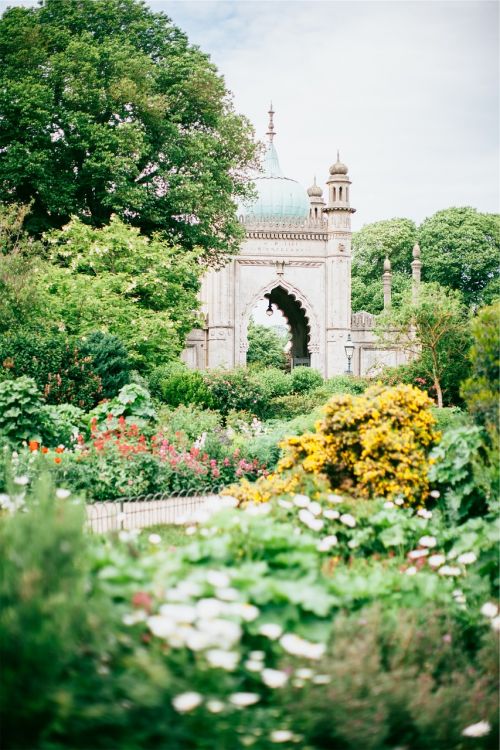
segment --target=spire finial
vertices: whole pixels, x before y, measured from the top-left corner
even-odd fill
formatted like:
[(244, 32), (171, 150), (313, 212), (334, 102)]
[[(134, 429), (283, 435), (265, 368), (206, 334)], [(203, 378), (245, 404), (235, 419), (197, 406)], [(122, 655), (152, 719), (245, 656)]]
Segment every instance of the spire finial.
[(340, 162), (340, 156), (339, 149), (337, 149), (337, 162)]
[(274, 127), (273, 117), (275, 113), (273, 109), (272, 101), (271, 100), (270, 106), (270, 110), (268, 111), (269, 117), (269, 121), (267, 135), (271, 144), (273, 143), (273, 139), (275, 134)]

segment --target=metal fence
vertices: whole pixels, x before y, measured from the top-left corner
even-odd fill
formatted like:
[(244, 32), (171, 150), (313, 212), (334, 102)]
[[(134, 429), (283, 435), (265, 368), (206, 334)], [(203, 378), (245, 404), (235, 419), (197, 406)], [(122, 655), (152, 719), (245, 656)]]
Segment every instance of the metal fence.
[(93, 533), (105, 533), (110, 531), (140, 529), (161, 524), (185, 524), (202, 520), (215, 510), (220, 499), (220, 491), (213, 488), (208, 488), (204, 490), (191, 491), (187, 490), (174, 493), (159, 493), (129, 498), (121, 498), (116, 500), (102, 501), (87, 504), (87, 526)]

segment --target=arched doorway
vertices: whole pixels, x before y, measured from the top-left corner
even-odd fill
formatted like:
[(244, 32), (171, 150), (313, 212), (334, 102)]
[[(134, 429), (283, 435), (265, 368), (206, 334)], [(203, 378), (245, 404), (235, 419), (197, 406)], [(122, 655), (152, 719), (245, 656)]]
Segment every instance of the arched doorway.
[(305, 311), (296, 298), (289, 293), (284, 287), (278, 285), (264, 295), (270, 310), (275, 306), (280, 310), (288, 325), (291, 336), (290, 361), (292, 368), (296, 366), (311, 366), (311, 357), (309, 349), (310, 341), (310, 325)]

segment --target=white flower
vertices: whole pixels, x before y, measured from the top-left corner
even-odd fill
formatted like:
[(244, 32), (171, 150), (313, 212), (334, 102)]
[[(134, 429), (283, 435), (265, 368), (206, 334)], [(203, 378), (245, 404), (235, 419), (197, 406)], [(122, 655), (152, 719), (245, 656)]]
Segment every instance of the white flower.
[(408, 558), (412, 560), (419, 559), (419, 558), (427, 556), (429, 554), (429, 550), (427, 549), (418, 549), (412, 551), (408, 553)]
[(229, 698), (230, 701), (234, 706), (242, 708), (252, 705), (256, 703), (260, 700), (260, 696), (254, 693), (246, 692), (239, 692), (232, 694)]
[(405, 570), (407, 576), (408, 575), (412, 576), (416, 574), (417, 572), (417, 568), (413, 566), (409, 566), (406, 571)]
[(216, 588), (224, 588), (229, 587), (230, 583), (230, 578), (226, 573), (219, 571), (209, 570), (206, 575), (206, 579), (208, 583), (212, 586)]
[(249, 655), (250, 659), (255, 660), (264, 660), (265, 656), (265, 655), (264, 651), (258, 650), (254, 650), (256, 651), (251, 651)]
[(356, 525), (356, 521), (354, 517), (350, 514), (342, 514), (340, 517), (340, 522), (347, 526), (353, 529)]
[(196, 604), (197, 616), (202, 619), (211, 619), (219, 617), (225, 609), (224, 603), (214, 598), (202, 598)]
[(160, 607), (160, 615), (168, 618), (178, 623), (193, 623), (197, 616), (197, 612), (194, 606), (183, 604), (165, 604)]
[(462, 554), (458, 557), (457, 562), (460, 564), (467, 565), (472, 564), (477, 561), (477, 557), (474, 552), (467, 552)]
[(295, 674), (298, 678), (306, 680), (312, 678), (314, 674), (313, 672), (314, 671), (309, 668), (301, 668), (296, 670)]
[(202, 633), (192, 628), (190, 630), (186, 635), (185, 643), (190, 650), (195, 651), (200, 651), (205, 649), (212, 645), (212, 640), (206, 633)]
[(229, 648), (240, 640), (242, 631), (240, 625), (232, 621), (220, 619), (214, 619), (212, 620), (203, 620), (198, 623), (198, 629), (212, 638), (214, 645), (223, 643)]
[(394, 507), (394, 503), (391, 501), (385, 501), (383, 505), (384, 508), (392, 508)]
[(118, 535), (119, 540), (124, 543), (133, 541), (137, 538), (140, 533), (140, 529), (134, 529), (132, 530), (121, 530)]
[(331, 536), (324, 537), (317, 546), (317, 550), (321, 552), (322, 551), (328, 551), (339, 542), (335, 535), (329, 535)]
[(271, 742), (276, 743), (281, 743), (291, 741), (294, 737), (293, 733), (288, 730), (273, 730), (270, 736)]
[(17, 477), (14, 478), (14, 483), (18, 485), (23, 486), (27, 485), (29, 482), (29, 477), (25, 475)]
[(446, 576), (456, 576), (460, 575), (461, 572), (459, 568), (455, 566), (451, 566), (445, 565), (438, 570), (439, 575)]
[(192, 535), (196, 533), (196, 526), (188, 526), (185, 531), (186, 535)]
[(327, 498), (330, 503), (337, 504), (343, 502), (344, 498), (338, 494), (334, 494), (330, 493), (332, 494), (328, 494)]
[(262, 661), (249, 659), (249, 660), (245, 662), (245, 668), (249, 671), (254, 672), (258, 672), (262, 671), (263, 667), (264, 666)]
[(176, 623), (170, 618), (157, 615), (153, 615), (148, 618), (147, 623), (149, 628), (154, 635), (161, 638), (165, 638), (172, 634), (176, 628)]
[(61, 488), (58, 488), (55, 493), (57, 498), (63, 500), (68, 498), (71, 494), (69, 490)]
[(279, 499), (278, 501), (278, 505), (283, 508), (285, 509), (289, 509), (293, 507), (293, 504), (289, 501), (283, 499)]
[(149, 535), (148, 540), (151, 544), (155, 544), (156, 545), (161, 543), (161, 537), (159, 534), (153, 533)]
[(232, 651), (225, 651), (221, 649), (213, 649), (206, 652), (206, 658), (212, 667), (224, 669), (228, 671), (233, 671), (237, 666), (239, 659), (239, 653)]
[(348, 542), (348, 544), (347, 546), (352, 549), (353, 549), (359, 546), (358, 540), (352, 539)]
[(186, 692), (176, 696), (172, 701), (172, 703), (176, 711), (180, 713), (188, 712), (193, 710), (199, 706), (202, 702), (202, 697), (199, 693), (195, 692)]
[(131, 626), (139, 622), (144, 622), (147, 618), (147, 613), (143, 610), (137, 610), (133, 612), (125, 614), (122, 619), (123, 624), (127, 626)]
[(394, 501), (395, 505), (400, 506), (402, 506), (404, 503), (404, 499), (401, 497), (396, 497)]
[(323, 684), (327, 684), (331, 682), (331, 676), (327, 675), (318, 674), (312, 678), (312, 682), (319, 685)]
[(330, 509), (326, 509), (323, 513), (323, 516), (329, 520), (337, 520), (340, 516), (340, 515), (339, 511)]
[(322, 506), (318, 502), (314, 501), (309, 504), (308, 508), (311, 513), (315, 516), (317, 516), (321, 514), (322, 510)]
[(482, 606), (480, 611), (482, 615), (491, 619), (497, 616), (498, 612), (498, 606), (491, 602), (487, 602)]
[(482, 737), (488, 734), (491, 730), (491, 726), (489, 722), (484, 720), (472, 725), (467, 727), (462, 731), (462, 735), (468, 737)]
[(496, 632), (500, 632), (500, 616), (497, 616), (491, 619), (491, 625), (492, 629)]
[(435, 537), (429, 536), (422, 536), (419, 541), (419, 545), (424, 547), (431, 548), (435, 547), (437, 543), (437, 541)]
[(224, 709), (224, 705), (223, 702), (213, 699), (215, 700), (211, 700), (207, 701), (206, 706), (208, 710), (212, 713), (219, 713)]
[(309, 506), (310, 502), (311, 502), (309, 497), (305, 496), (306, 495), (297, 494), (296, 496), (295, 494), (293, 501), (296, 507), (305, 508)]
[(427, 520), (431, 519), (432, 517), (432, 512), (425, 509), (420, 509), (417, 511), (417, 515)]
[(288, 680), (288, 676), (285, 672), (278, 670), (267, 668), (262, 670), (262, 680), (267, 687), (274, 688), (279, 688), (285, 685)]
[(437, 490), (433, 490), (429, 492), (430, 496), (436, 499), (440, 497), (440, 492)]
[(294, 634), (284, 634), (280, 640), (280, 643), (284, 650), (293, 655), (299, 656), (303, 656), (307, 658), (316, 660), (321, 658), (325, 652), (325, 648), (324, 644), (318, 643), (313, 643), (301, 638)]
[(230, 606), (230, 612), (241, 618), (246, 622), (250, 622), (254, 620), (258, 617), (260, 613), (259, 609), (255, 606), (247, 603), (235, 603)]
[(232, 587), (226, 588), (220, 588), (216, 589), (216, 596), (220, 599), (224, 601), (236, 601), (239, 597), (239, 593), (236, 589)]
[(271, 640), (275, 640), (280, 637), (283, 631), (282, 627), (280, 625), (273, 623), (265, 623), (260, 626), (258, 632)]
[(428, 564), (432, 567), (434, 568), (439, 567), (445, 563), (446, 559), (444, 555), (442, 554), (433, 554), (435, 555), (431, 555), (428, 559)]

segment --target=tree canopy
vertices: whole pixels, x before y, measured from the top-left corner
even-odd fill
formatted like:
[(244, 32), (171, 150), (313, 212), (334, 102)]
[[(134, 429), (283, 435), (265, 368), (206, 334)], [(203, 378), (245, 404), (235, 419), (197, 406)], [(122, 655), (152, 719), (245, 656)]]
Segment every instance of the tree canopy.
[(365, 226), (353, 235), (352, 287), (352, 306), (355, 311), (363, 309), (375, 314), (383, 309), (382, 275), (384, 258), (388, 256), (391, 261), (393, 276), (393, 304), (397, 306), (406, 292), (411, 274), (412, 249), (417, 240), (421, 246), (422, 275), (423, 281), (432, 282), (460, 291), (466, 304), (479, 305), (492, 302), (500, 296), (500, 215), (479, 213), (475, 208), (447, 208), (428, 218), (417, 228), (411, 220), (398, 218), (376, 222)]
[(114, 213), (148, 233), (161, 230), (170, 241), (188, 248), (202, 246), (206, 258), (216, 261), (227, 252), (233, 252), (243, 233), (236, 217), (235, 199), (248, 193), (248, 169), (254, 165), (256, 149), (249, 120), (236, 114), (223, 80), (207, 55), (188, 43), (187, 37), (162, 13), (154, 13), (138, 0), (43, 0), (39, 8), (9, 8), (0, 19), (0, 200), (33, 205), (28, 221), (29, 231), (38, 233), (51, 227), (60, 227), (74, 215), (96, 226), (104, 226)]
[(284, 350), (288, 339), (287, 334), (281, 335), (273, 328), (263, 325), (254, 323), (251, 319), (248, 330), (248, 340), (249, 346), (247, 354), (247, 364), (262, 367), (273, 367), (282, 369), (286, 368), (288, 360), (287, 356)]

